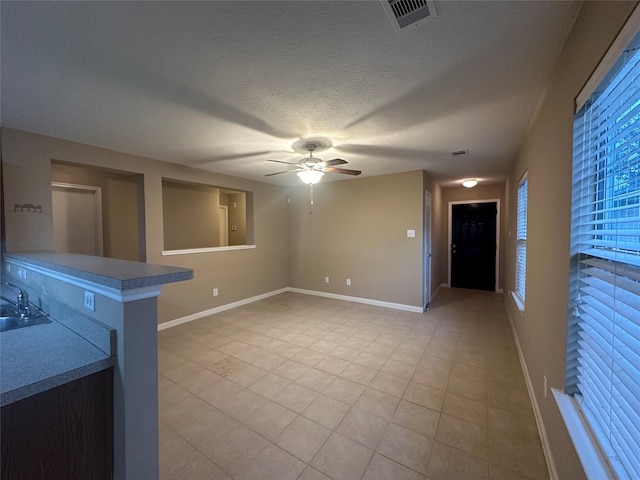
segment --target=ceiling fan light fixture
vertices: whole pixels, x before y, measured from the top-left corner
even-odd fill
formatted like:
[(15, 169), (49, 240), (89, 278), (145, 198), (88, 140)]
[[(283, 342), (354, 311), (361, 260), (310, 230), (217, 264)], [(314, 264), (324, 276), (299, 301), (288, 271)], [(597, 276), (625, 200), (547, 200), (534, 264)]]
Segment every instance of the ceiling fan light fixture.
[(462, 182), (462, 185), (467, 188), (472, 188), (474, 187), (478, 184), (478, 180), (476, 179), (467, 179)]
[(308, 184), (315, 184), (319, 182), (321, 178), (324, 174), (324, 172), (317, 170), (305, 170), (297, 172), (297, 176), (301, 179), (303, 183)]

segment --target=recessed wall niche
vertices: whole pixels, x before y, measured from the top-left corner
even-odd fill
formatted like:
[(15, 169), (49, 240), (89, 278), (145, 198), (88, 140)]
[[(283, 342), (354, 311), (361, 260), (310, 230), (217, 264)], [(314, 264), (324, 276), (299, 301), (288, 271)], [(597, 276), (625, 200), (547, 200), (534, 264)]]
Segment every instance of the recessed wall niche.
[(56, 160), (51, 161), (52, 184), (52, 209), (54, 233), (54, 247), (56, 251), (94, 255), (127, 260), (146, 261), (146, 245), (144, 223), (144, 194), (143, 175), (135, 173), (94, 167)]
[(252, 203), (252, 193), (209, 185), (179, 181), (174, 179), (163, 178), (162, 183), (164, 242), (164, 250), (182, 250), (238, 246), (251, 244), (253, 240)]

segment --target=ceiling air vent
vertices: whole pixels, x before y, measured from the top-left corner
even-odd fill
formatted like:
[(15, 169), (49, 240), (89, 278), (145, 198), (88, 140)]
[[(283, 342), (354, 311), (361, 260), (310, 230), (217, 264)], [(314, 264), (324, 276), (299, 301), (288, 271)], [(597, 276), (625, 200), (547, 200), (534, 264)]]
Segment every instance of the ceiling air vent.
[(437, 16), (434, 2), (430, 0), (380, 0), (384, 7), (392, 22), (396, 27), (403, 28), (413, 25), (418, 25), (422, 19)]

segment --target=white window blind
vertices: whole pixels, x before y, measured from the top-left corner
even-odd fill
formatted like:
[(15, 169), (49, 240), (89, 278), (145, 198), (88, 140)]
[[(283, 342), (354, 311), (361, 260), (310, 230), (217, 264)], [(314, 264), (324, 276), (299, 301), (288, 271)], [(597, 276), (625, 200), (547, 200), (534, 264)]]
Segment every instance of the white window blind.
[(640, 340), (640, 48), (639, 34), (576, 116), (574, 126), (571, 277), (566, 392), (575, 396), (615, 473), (622, 479), (640, 479)]
[(527, 231), (527, 213), (528, 191), (528, 181), (526, 173), (519, 182), (517, 197), (517, 205), (516, 266), (515, 291), (518, 296), (520, 301), (524, 304), (525, 298), (526, 272), (526, 253)]

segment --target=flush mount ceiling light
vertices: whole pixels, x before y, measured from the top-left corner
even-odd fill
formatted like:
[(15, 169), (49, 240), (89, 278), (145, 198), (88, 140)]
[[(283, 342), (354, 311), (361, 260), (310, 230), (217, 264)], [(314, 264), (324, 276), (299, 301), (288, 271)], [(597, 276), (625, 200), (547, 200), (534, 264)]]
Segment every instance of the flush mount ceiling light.
[(467, 179), (462, 182), (462, 185), (467, 188), (471, 188), (475, 187), (478, 183), (477, 179)]

